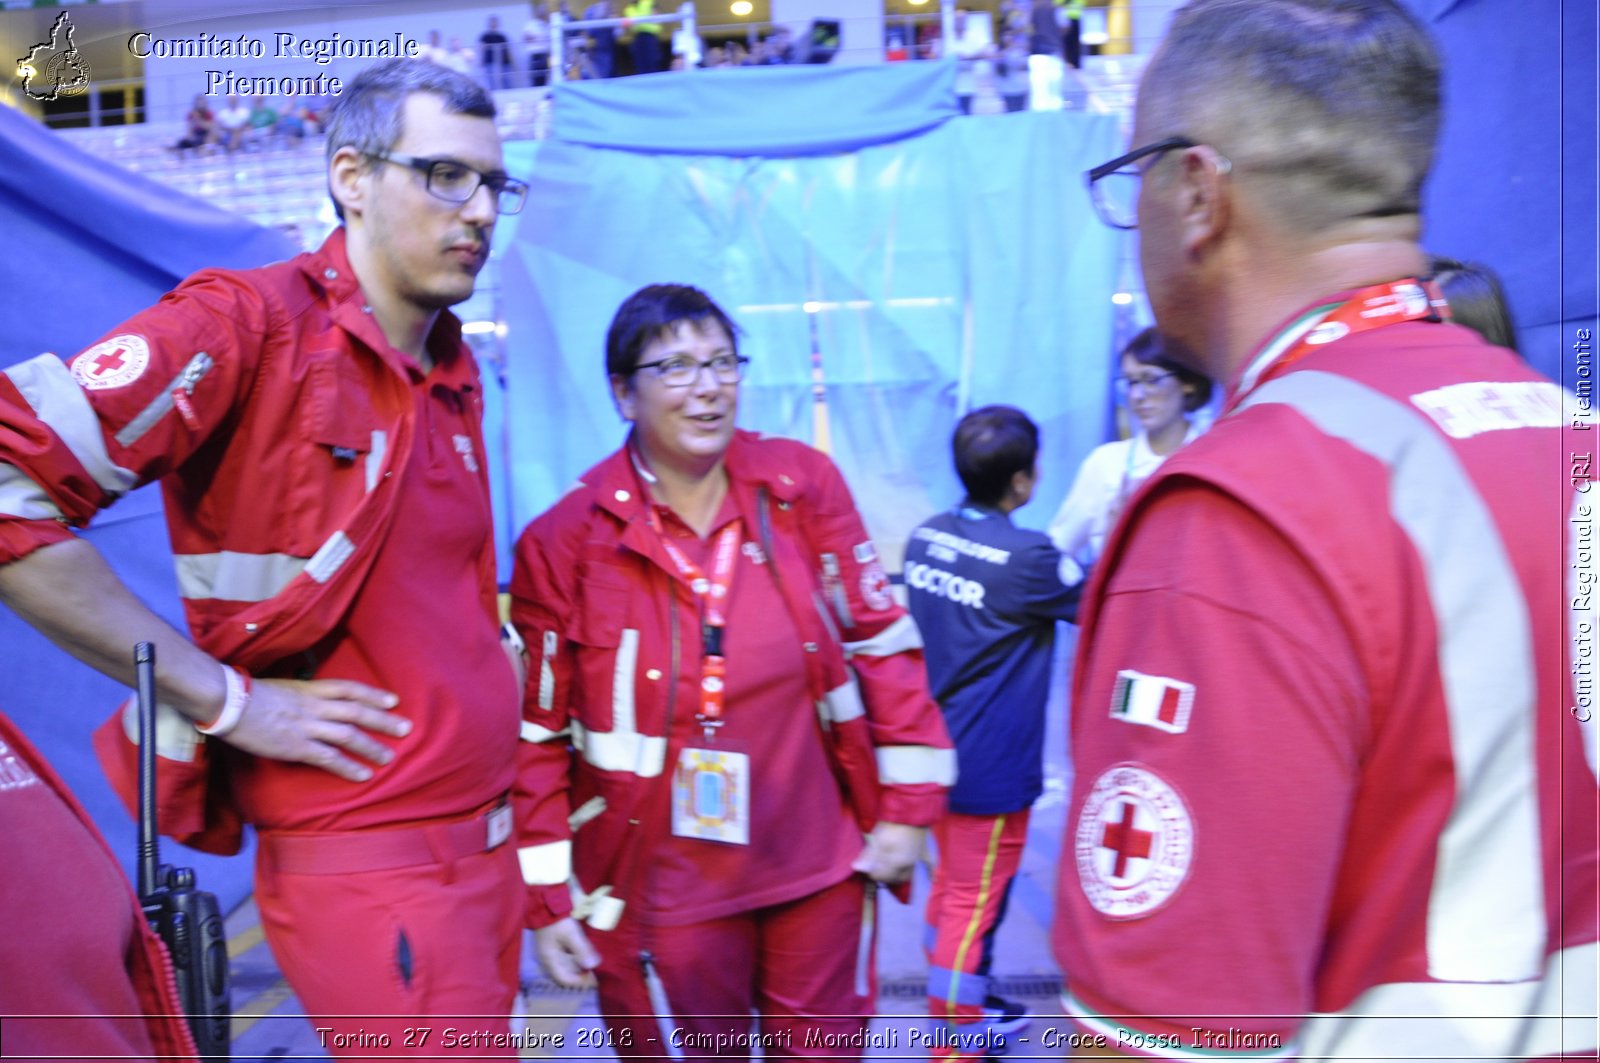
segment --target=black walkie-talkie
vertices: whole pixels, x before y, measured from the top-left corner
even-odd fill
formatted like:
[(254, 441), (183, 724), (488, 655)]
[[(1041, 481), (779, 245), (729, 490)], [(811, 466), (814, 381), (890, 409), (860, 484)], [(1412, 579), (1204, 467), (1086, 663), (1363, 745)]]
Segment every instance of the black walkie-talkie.
[(139, 804), (137, 890), (145, 916), (165, 944), (173, 962), (179, 997), (202, 1059), (225, 1061), (230, 1059), (231, 1019), (230, 982), (225, 929), (215, 894), (196, 889), (193, 869), (160, 864), (156, 818), (155, 655), (153, 644), (141, 641), (135, 648), (139, 742), (138, 800)]

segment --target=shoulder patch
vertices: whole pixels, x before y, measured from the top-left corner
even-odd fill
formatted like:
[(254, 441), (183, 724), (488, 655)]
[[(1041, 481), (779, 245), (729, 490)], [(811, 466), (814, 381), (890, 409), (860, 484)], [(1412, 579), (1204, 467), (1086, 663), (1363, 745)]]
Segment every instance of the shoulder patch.
[(1147, 726), (1174, 734), (1186, 732), (1196, 690), (1192, 684), (1165, 677), (1148, 675), (1132, 670), (1120, 670), (1111, 695), (1110, 716), (1125, 723)]
[(871, 540), (853, 546), (853, 555), (858, 564), (868, 564), (877, 558), (875, 547)]
[(1075, 833), (1075, 853), (1081, 888), (1092, 906), (1110, 919), (1123, 920), (1144, 917), (1165, 905), (1183, 884), (1193, 863), (1196, 830), (1190, 812), (1178, 792), (1156, 773), (1140, 765), (1127, 763), (1108, 768), (1095, 782), (1082, 805)]
[(136, 381), (149, 365), (150, 355), (148, 343), (144, 337), (136, 334), (125, 334), (110, 338), (82, 352), (74, 358), (71, 364), (72, 374), (80, 386), (89, 390), (103, 390), (123, 387)]
[(890, 589), (890, 580), (880, 561), (874, 559), (862, 567), (859, 582), (860, 591), (865, 604), (872, 609), (880, 612), (890, 610), (894, 604)]

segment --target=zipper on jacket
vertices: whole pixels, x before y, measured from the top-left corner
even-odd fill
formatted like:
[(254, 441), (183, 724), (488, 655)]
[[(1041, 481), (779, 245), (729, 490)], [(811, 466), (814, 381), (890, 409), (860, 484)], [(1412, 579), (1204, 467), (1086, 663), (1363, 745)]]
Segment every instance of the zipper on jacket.
[(555, 630), (548, 630), (543, 633), (538, 698), (539, 709), (548, 711), (553, 707), (554, 687), (555, 683), (552, 662), (559, 648), (559, 636)]
[(214, 361), (207, 351), (196, 353), (172, 381), (136, 416), (117, 433), (115, 439), (122, 447), (131, 447), (175, 407), (191, 429), (198, 429), (201, 425), (188, 401), (198, 383), (214, 367)]
[(650, 951), (642, 951), (639, 955), (643, 977), (651, 1007), (660, 1028), (662, 1046), (668, 1058), (683, 1059), (683, 1053), (673, 1037), (675, 1028), (672, 1024), (673, 1017), (665, 988), (657, 972), (653, 955)]

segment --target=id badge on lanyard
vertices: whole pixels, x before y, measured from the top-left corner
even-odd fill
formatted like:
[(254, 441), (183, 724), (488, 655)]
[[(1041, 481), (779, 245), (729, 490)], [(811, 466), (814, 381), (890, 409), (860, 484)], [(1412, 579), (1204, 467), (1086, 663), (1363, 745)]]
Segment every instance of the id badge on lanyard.
[(685, 748), (681, 752), (674, 774), (672, 790), (672, 832), (675, 836), (742, 845), (749, 845), (750, 807), (749, 755), (725, 749)]
[(711, 747), (711, 743), (722, 724), (726, 706), (724, 641), (728, 598), (742, 535), (742, 520), (734, 520), (718, 535), (709, 576), (662, 533), (659, 521), (652, 509), (650, 518), (665, 550), (700, 601), (702, 617), (702, 648), (698, 720), (705, 730), (706, 746), (683, 748), (674, 771), (672, 791), (672, 831), (675, 836), (748, 846), (751, 785), (749, 755), (732, 749)]

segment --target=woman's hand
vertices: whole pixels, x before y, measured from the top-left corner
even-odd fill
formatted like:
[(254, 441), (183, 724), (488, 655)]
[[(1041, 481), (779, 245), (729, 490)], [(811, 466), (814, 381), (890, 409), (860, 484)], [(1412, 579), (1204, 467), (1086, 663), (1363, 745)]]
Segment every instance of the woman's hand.
[(853, 869), (880, 883), (895, 885), (910, 881), (917, 863), (921, 858), (925, 844), (926, 828), (879, 821), (867, 837), (864, 849), (852, 864)]

